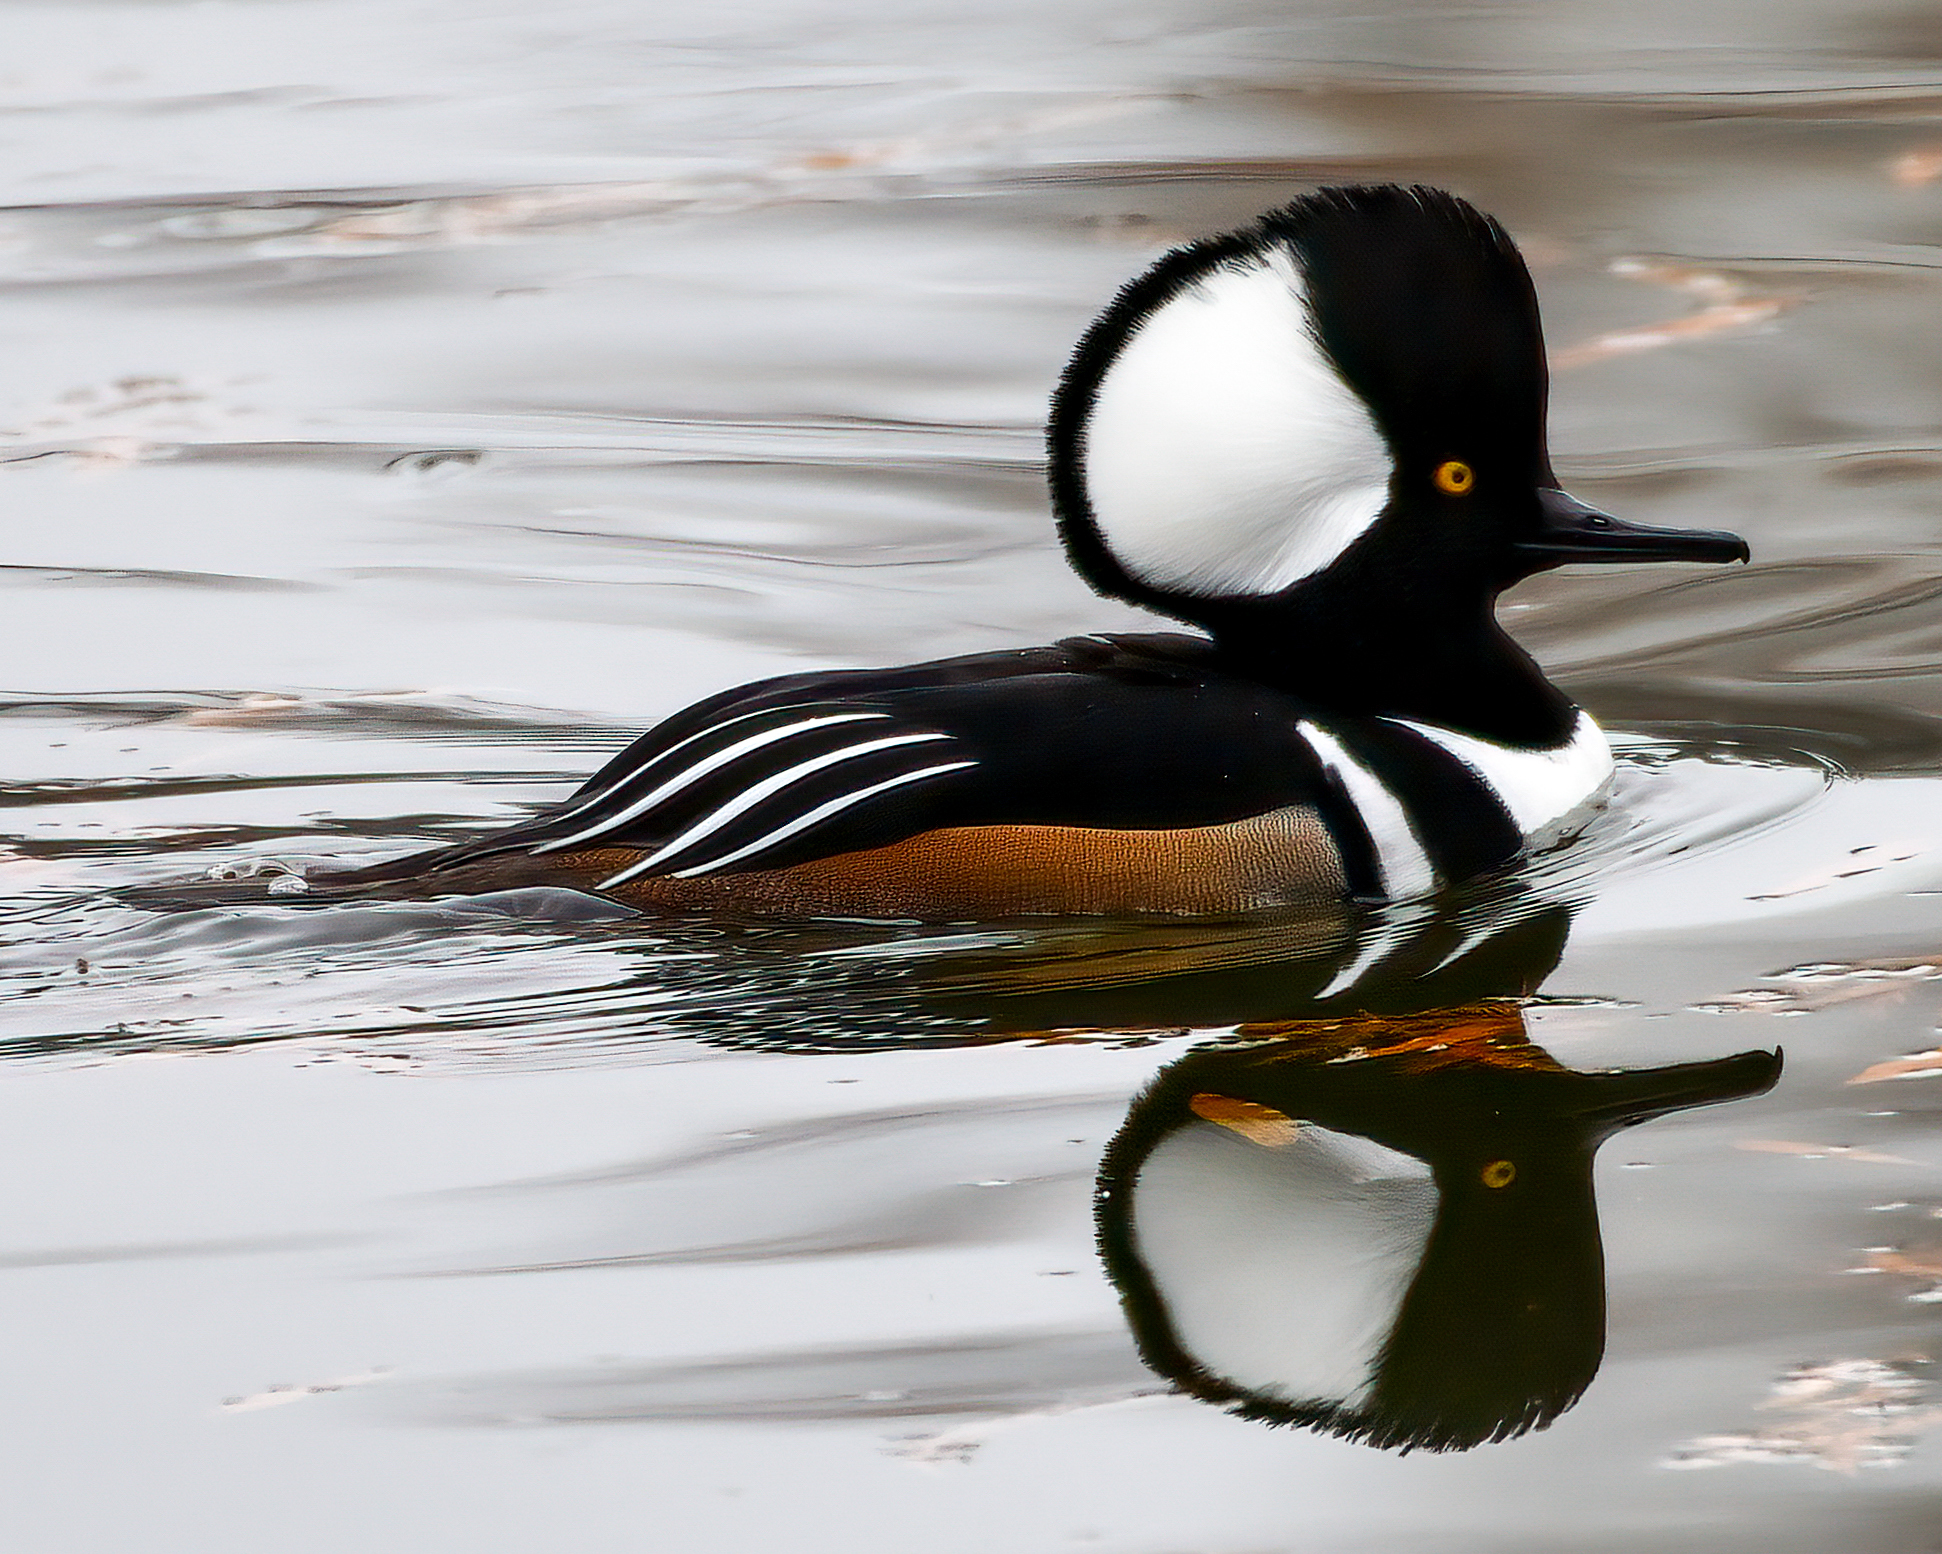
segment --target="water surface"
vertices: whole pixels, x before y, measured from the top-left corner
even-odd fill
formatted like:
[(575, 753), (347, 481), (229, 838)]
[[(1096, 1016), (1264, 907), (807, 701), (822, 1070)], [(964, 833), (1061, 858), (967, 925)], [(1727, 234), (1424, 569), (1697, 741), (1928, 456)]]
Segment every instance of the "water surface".
[[(143, 5), (16, 4), (0, 91), (0, 448), (9, 512), (0, 571), (0, 1027), (9, 1546), (42, 1549), (290, 1547), (1049, 1550), (1932, 1550), (1942, 1533), (1942, 1058), (1942, 557), (1935, 514), (1942, 459), (1942, 31), (1921, 7), (1305, 5), (672, 8), (159, 0)], [(1597, 1156), (1610, 1336), (1590, 1390), (1546, 1430), (1461, 1454), (1402, 1454), (1228, 1416), (1145, 1368), (1094, 1251), (1093, 1174), (1143, 1086), (1234, 1031), (1333, 1013), (1310, 928), (659, 924), (533, 898), (324, 911), (145, 911), (116, 892), (257, 858), (373, 858), (473, 832), (557, 797), (649, 720), (753, 676), (1007, 646), (1136, 622), (1064, 569), (1044, 507), (1037, 429), (1068, 346), (1117, 285), (1162, 249), (1330, 180), (1446, 183), (1504, 218), (1533, 262), (1556, 360), (1552, 442), (1571, 489), (1630, 518), (1745, 532), (1751, 568), (1551, 575), (1507, 601), (1512, 629), (1620, 737), (1618, 802), (1532, 889), (1571, 910), (1567, 939), (1499, 962), (1450, 996), (1518, 995), (1527, 1039), (1567, 1068), (1668, 1065), (1784, 1046), (1775, 1090), (1619, 1134)]]

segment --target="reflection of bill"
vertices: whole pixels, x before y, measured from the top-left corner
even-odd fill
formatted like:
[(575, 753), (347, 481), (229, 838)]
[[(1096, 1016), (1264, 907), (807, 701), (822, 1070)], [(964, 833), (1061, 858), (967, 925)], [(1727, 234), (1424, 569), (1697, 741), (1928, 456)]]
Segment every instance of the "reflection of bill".
[(1255, 1419), (1309, 1426), (1382, 1446), (1460, 1449), (1542, 1428), (1574, 1404), (1598, 1370), (1605, 1338), (1604, 1266), (1591, 1173), (1596, 1147), (1618, 1129), (1678, 1110), (1760, 1094), (1779, 1077), (1777, 1051), (1650, 1069), (1591, 1073), (1568, 1070), (1527, 1040), (1516, 1004), (1489, 1002), (1402, 1017), (1360, 1016), (1246, 1028), (1169, 1066), (1136, 1102), (1101, 1163), (1097, 1202), (1100, 1249), (1147, 1364), (1187, 1392)]

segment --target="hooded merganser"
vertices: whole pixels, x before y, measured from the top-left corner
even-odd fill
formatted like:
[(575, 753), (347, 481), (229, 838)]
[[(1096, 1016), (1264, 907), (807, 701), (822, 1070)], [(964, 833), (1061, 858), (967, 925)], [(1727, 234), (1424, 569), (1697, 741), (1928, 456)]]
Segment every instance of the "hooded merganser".
[(1146, 1363), (1184, 1391), (1250, 1418), (1323, 1430), (1385, 1447), (1460, 1450), (1546, 1426), (1578, 1400), (1599, 1368), (1605, 1341), (1605, 1278), (1591, 1163), (1600, 1143), (1623, 1128), (1689, 1108), (1737, 1100), (1771, 1090), (1782, 1068), (1777, 1050), (1641, 1070), (1574, 1072), (1528, 1041), (1519, 1005), (1495, 1001), (1410, 1015), (1279, 1024), (1192, 1052), (1170, 1065), (1136, 1101), (1100, 1164), (1096, 1201), (1100, 1251)]
[(674, 715), (622, 752), (567, 801), (527, 822), (461, 845), (292, 885), (312, 898), (456, 894), (545, 885), (577, 888), (643, 909), (959, 920), (1042, 913), (1227, 913), (1348, 899), (1401, 900), (1502, 866), (1556, 835), (1603, 790), (1613, 763), (1604, 735), (1496, 625), (1495, 596), (1523, 578), (1570, 561), (1746, 560), (1745, 542), (1727, 533), (1635, 528), (1561, 492), (1546, 450), (1547, 373), (1534, 288), (1517, 249), (1498, 223), (1441, 190), (1386, 186), (1324, 189), (1264, 215), (1248, 228), (1179, 247), (1126, 287), (1084, 335), (1056, 391), (1048, 430), (1052, 501), (1071, 562), (1097, 591), (1190, 623), (1205, 634), (1106, 635), (894, 669), (793, 675), (731, 690)]

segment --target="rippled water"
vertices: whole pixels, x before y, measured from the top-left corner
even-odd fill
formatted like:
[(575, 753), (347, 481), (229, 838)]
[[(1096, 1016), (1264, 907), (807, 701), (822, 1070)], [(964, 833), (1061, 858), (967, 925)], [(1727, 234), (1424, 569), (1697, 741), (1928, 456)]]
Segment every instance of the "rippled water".
[[(1942, 573), (1936, 478), (1942, 470), (1942, 28), (1927, 8), (1768, 5), (676, 7), (156, 0), (144, 5), (15, 4), (0, 79), (0, 460), (9, 503), (0, 572), (0, 1023), (9, 1547), (1054, 1550), (1637, 1549), (1915, 1551), (1942, 1548), (1942, 1057)], [(1620, 799), (1580, 846), (1537, 867), (1525, 902), (1475, 903), (1449, 925), (1362, 924), (1443, 947), (1331, 997), (1347, 943), (1317, 925), (659, 925), (547, 896), (311, 912), (150, 910), (125, 892), (256, 857), (372, 858), (468, 833), (556, 797), (639, 727), (702, 693), (764, 674), (1041, 641), (1137, 619), (1090, 596), (1059, 559), (1040, 486), (1038, 427), (1050, 381), (1091, 312), (1159, 249), (1333, 179), (1447, 183), (1505, 218), (1534, 264), (1556, 360), (1553, 444), (1572, 489), (1632, 518), (1745, 532), (1752, 568), (1555, 575), (1518, 591), (1505, 618), (1620, 742)], [(1610, 1336), (1585, 1398), (1544, 1431), (1463, 1453), (1398, 1453), (1226, 1415), (1145, 1367), (1093, 1246), (1100, 1152), (1193, 1075), (1204, 1158), (1270, 1162), (1295, 1091), (1242, 1095), (1246, 1052), (1332, 1051), (1350, 1006), (1501, 1000), (1536, 984), (1519, 1036), (1570, 1069), (1671, 1065), (1784, 1046), (1772, 1092), (1647, 1123), (1597, 1157)], [(1522, 1264), (1481, 1260), (1479, 1310)]]

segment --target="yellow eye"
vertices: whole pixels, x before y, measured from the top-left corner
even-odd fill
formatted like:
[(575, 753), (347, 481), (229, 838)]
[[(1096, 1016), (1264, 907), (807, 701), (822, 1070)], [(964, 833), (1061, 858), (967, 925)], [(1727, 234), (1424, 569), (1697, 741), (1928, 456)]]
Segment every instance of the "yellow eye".
[(1481, 1179), (1486, 1188), (1499, 1189), (1507, 1186), (1515, 1179), (1516, 1171), (1514, 1163), (1506, 1158), (1488, 1163), (1482, 1170)]
[(1470, 466), (1458, 460), (1450, 460), (1439, 465), (1434, 473), (1433, 480), (1438, 489), (1447, 494), (1459, 496), (1466, 494), (1474, 485), (1476, 475)]

